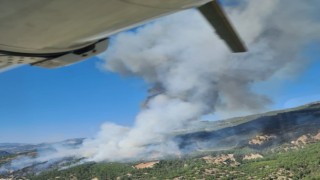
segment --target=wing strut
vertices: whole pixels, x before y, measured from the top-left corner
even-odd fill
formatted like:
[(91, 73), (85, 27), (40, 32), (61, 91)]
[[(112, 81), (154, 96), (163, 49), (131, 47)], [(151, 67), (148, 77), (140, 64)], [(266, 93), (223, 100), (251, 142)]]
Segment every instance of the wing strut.
[(224, 11), (216, 0), (213, 1), (208, 3), (198, 8), (203, 15), (208, 21), (215, 29), (217, 34), (224, 40), (232, 51), (236, 53), (241, 52), (246, 52), (247, 50), (244, 44), (233, 27), (231, 23), (228, 19)]

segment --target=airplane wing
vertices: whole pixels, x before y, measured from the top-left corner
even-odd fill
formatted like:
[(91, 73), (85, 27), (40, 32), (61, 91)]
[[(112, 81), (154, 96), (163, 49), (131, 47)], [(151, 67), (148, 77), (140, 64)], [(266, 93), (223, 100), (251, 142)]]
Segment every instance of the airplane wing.
[(217, 1), (207, 0), (89, 0), (28, 0), (24, 1), (16, 0), (0, 0), (0, 70), (16, 64), (29, 64), (35, 66), (47, 68), (54, 68), (69, 65), (83, 60), (96, 55), (106, 50), (108, 43), (108, 37), (118, 32), (135, 27), (153, 19), (159, 17), (185, 9), (197, 7), (216, 30), (217, 34), (226, 41), (227, 45), (235, 52), (243, 52), (246, 50), (243, 44), (220, 7)]
[(247, 52), (246, 48), (244, 44), (241, 40), (237, 33), (228, 19), (223, 10), (220, 6), (218, 2), (216, 0), (211, 2), (210, 2), (198, 8), (203, 15), (214, 28), (217, 34), (226, 42), (230, 49), (234, 52)]

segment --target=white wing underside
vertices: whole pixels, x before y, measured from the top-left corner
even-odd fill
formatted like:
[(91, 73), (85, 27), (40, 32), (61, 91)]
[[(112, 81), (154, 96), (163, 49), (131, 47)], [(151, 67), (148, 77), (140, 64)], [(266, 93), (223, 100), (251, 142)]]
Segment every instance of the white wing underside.
[(13, 69), (14, 68), (19, 67), (25, 64), (31, 64), (40, 61), (45, 60), (45, 58), (41, 57), (31, 57), (17, 56), (13, 56), (2, 54), (0, 54), (0, 72), (2, 72)]

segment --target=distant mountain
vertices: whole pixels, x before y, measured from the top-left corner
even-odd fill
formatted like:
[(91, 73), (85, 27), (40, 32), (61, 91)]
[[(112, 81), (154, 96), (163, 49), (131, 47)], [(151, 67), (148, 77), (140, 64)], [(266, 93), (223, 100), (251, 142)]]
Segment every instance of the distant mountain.
[(46, 149), (51, 148), (51, 147), (56, 145), (69, 146), (76, 146), (81, 145), (84, 138), (77, 138), (73, 139), (70, 139), (59, 142), (47, 143), (33, 144), (15, 143), (0, 143), (0, 151), (4, 151), (15, 154), (22, 153), (24, 153), (32, 151), (37, 151)]
[(5, 151), (0, 151), (0, 156), (6, 156), (11, 154)]

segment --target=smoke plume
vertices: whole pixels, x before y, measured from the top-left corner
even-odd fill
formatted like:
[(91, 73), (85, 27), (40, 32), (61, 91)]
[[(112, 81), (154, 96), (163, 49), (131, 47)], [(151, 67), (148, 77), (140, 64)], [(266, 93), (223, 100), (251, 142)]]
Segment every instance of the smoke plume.
[(126, 127), (108, 123), (104, 124), (95, 138), (86, 140), (80, 150), (81, 154), (93, 161), (112, 161), (136, 159), (159, 158), (169, 155), (178, 154), (180, 150), (176, 143), (171, 140), (170, 133), (175, 130), (185, 127), (192, 122), (198, 120), (204, 115), (216, 112), (257, 112), (267, 107), (273, 101), (264, 95), (253, 92), (251, 86), (255, 83), (267, 80), (282, 73), (294, 73), (307, 63), (299, 54), (301, 49), (310, 43), (319, 39), (319, 30), (317, 8), (320, 3), (316, 1), (286, 0), (245, 0), (237, 3), (237, 5), (227, 7), (227, 12), (250, 52), (239, 54), (233, 54), (201, 15), (197, 10), (188, 10), (165, 17), (132, 31), (121, 33), (111, 39), (111, 46), (106, 53), (100, 56), (104, 60), (103, 69), (128, 76), (136, 76), (144, 79), (150, 86), (152, 93), (145, 103), (141, 111), (136, 117), (133, 127)]

